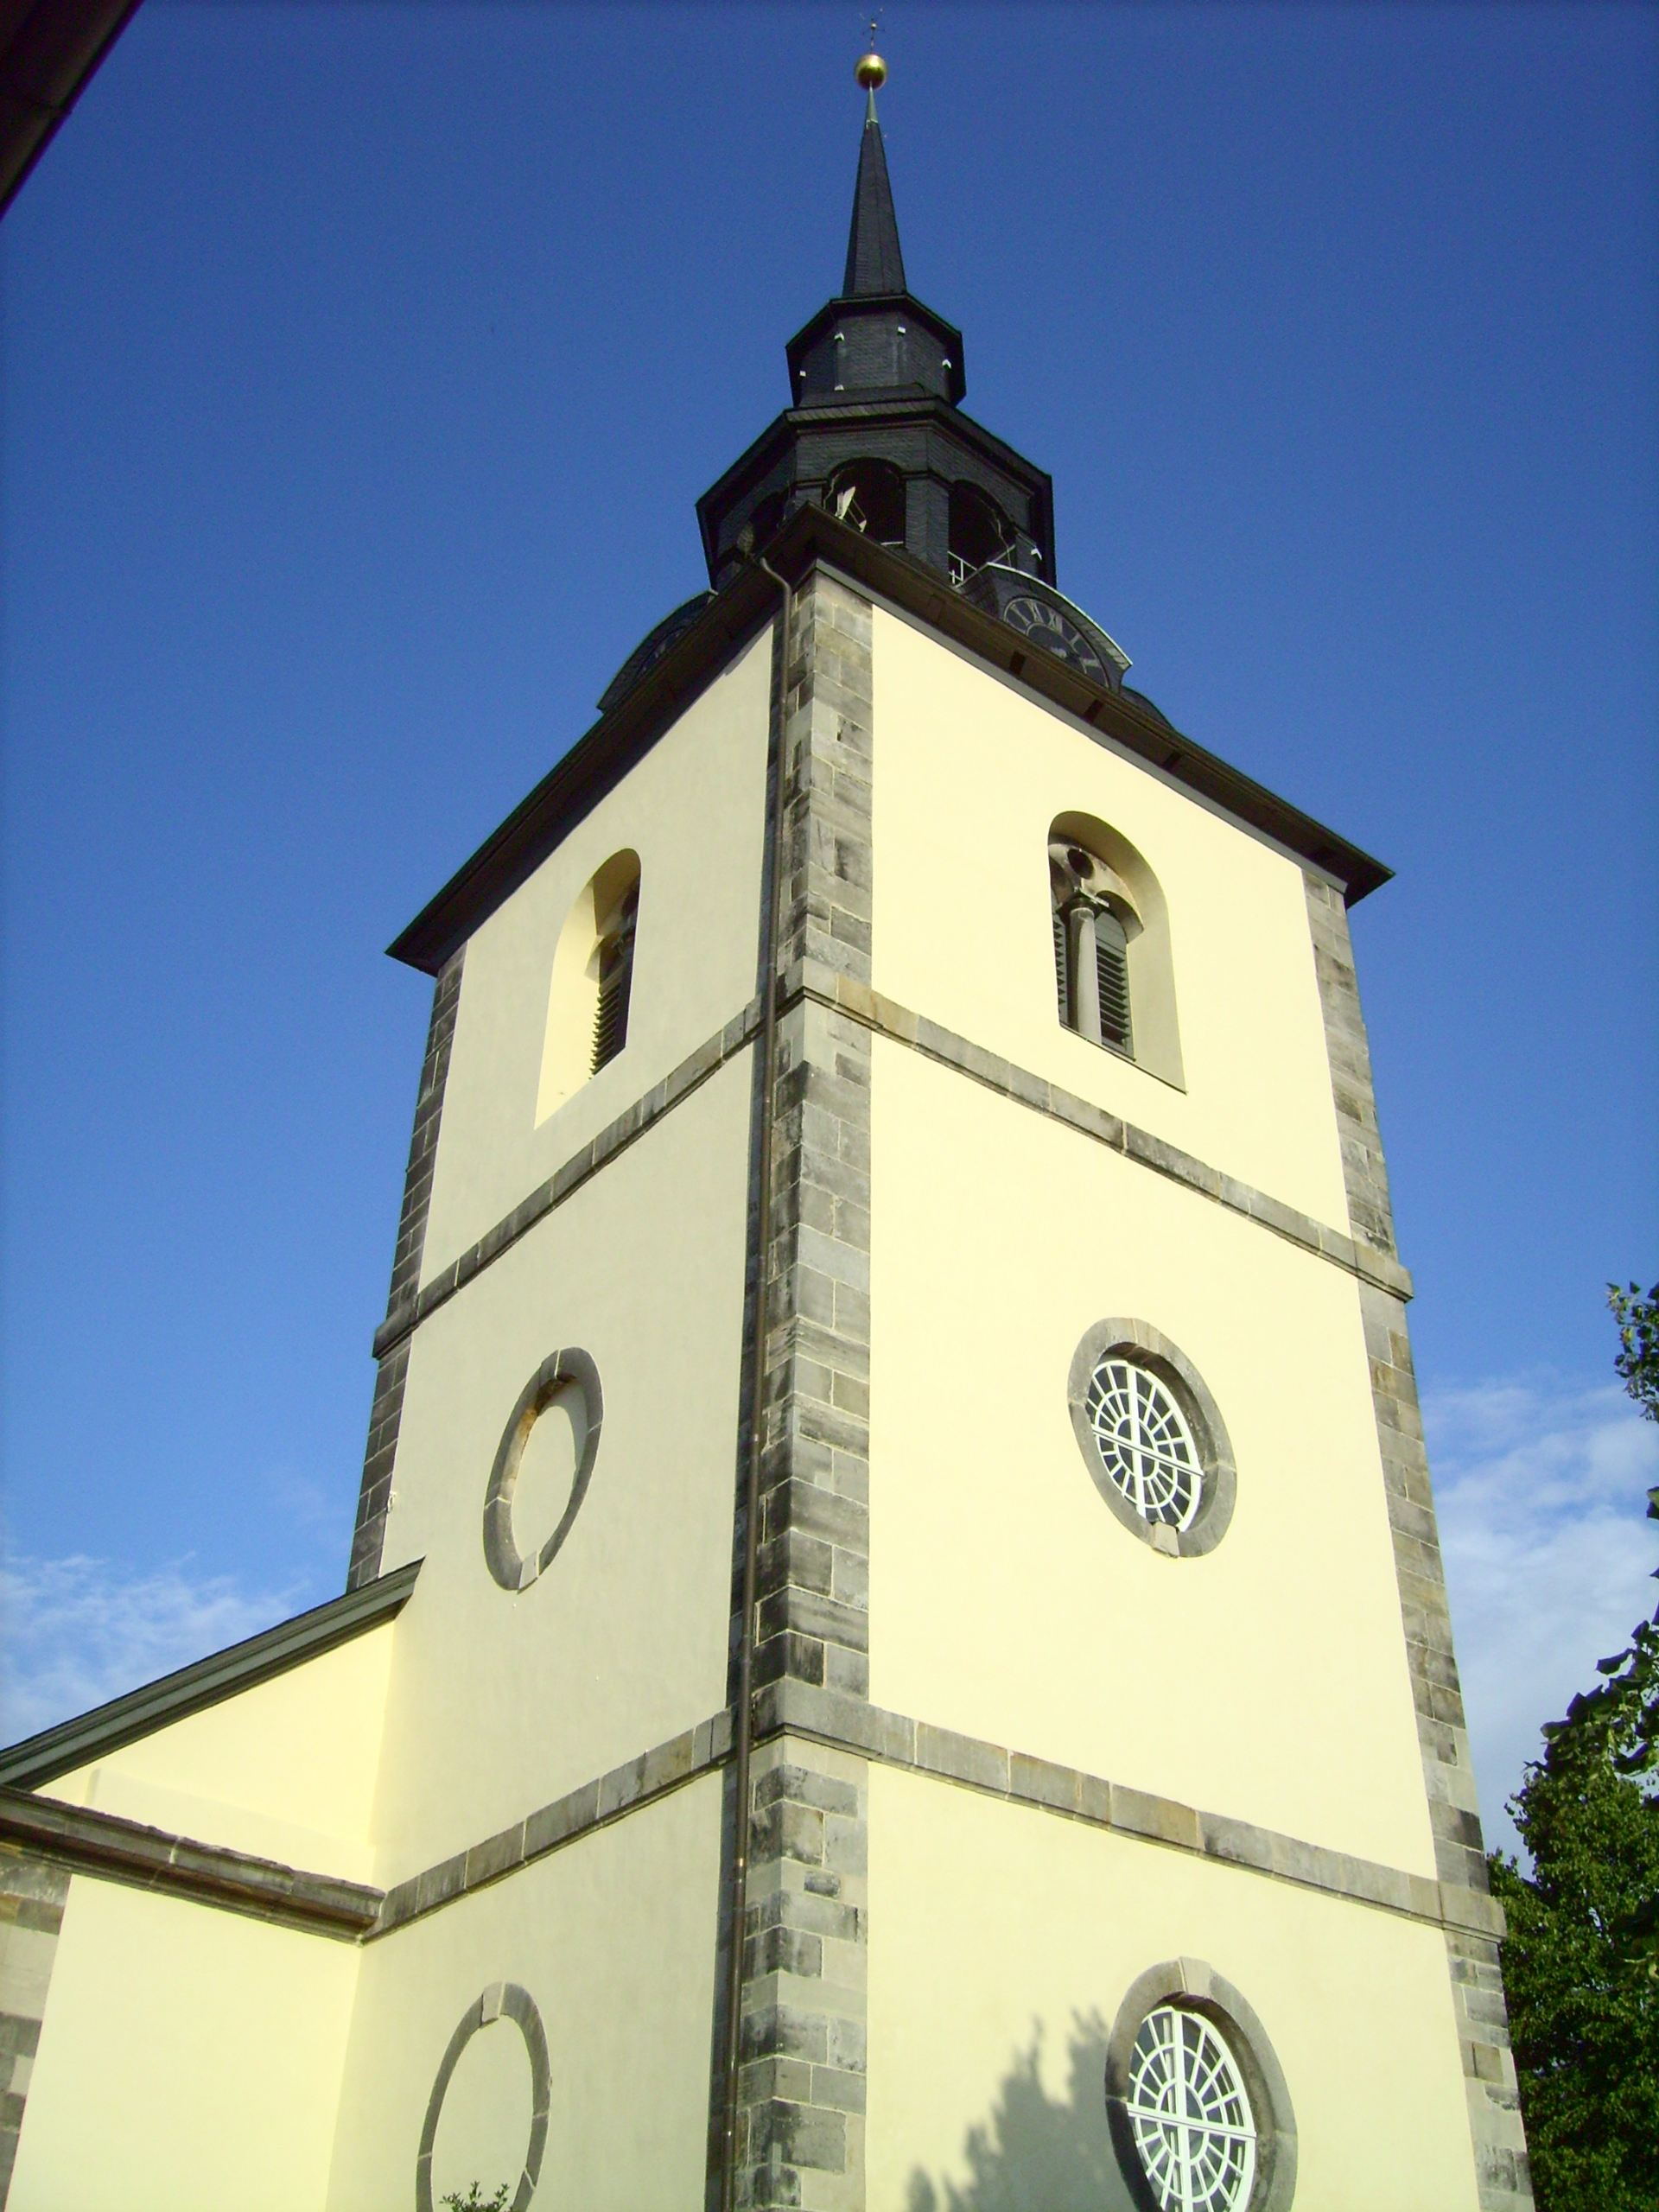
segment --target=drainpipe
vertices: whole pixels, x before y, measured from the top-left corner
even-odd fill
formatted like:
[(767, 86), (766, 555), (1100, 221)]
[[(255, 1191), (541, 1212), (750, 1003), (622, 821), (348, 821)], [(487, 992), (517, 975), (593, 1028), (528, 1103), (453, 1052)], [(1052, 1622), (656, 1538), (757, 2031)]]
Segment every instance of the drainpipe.
[(741, 2059), (743, 1944), (749, 1840), (749, 1782), (753, 1742), (752, 1685), (757, 1574), (758, 1518), (765, 1410), (767, 1276), (771, 1239), (773, 1105), (777, 1066), (778, 954), (784, 874), (783, 837), (785, 808), (785, 710), (791, 588), (762, 557), (753, 563), (779, 590), (779, 677), (772, 709), (775, 775), (771, 834), (771, 880), (763, 938), (763, 1005), (758, 1274), (755, 1294), (749, 1450), (746, 1478), (742, 1597), (734, 1736), (735, 1812), (729, 1922), (730, 1932), (720, 2202), (722, 2212), (734, 2212), (736, 2196), (736, 2142)]

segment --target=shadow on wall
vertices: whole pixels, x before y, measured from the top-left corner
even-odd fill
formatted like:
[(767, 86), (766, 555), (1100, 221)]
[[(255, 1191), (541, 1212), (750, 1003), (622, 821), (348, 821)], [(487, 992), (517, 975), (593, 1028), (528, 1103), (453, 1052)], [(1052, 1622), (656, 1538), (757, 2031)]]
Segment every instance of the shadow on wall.
[(910, 2176), (905, 2212), (1135, 2212), (1111, 2144), (1104, 2089), (1109, 2028), (1097, 2014), (1073, 2015), (1067, 2095), (1063, 2101), (1050, 2100), (1041, 2080), (1042, 2025), (1036, 2024), (1029, 2048), (1015, 2055), (986, 2123), (970, 2127), (961, 2154), (970, 2177), (963, 2186), (942, 2177), (938, 2185), (918, 2167)]

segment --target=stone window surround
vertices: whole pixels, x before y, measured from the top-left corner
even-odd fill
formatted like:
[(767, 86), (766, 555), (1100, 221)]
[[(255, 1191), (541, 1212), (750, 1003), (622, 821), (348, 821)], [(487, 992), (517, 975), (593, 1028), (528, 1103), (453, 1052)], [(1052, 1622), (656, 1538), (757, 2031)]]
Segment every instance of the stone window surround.
[(1247, 2205), (1239, 2212), (1289, 2212), (1296, 2180), (1297, 2137), (1292, 2103), (1281, 2068), (1262, 2023), (1241, 1993), (1203, 1961), (1183, 1957), (1154, 1965), (1136, 1978), (1121, 2003), (1109, 2037), (1105, 2075), (1106, 2102), (1114, 2148), (1138, 2212), (1162, 2212), (1141, 2163), (1127, 2105), (1132, 2051), (1141, 2026), (1150, 2013), (1166, 2004), (1203, 2014), (1220, 2032), (1243, 2078), (1257, 2132), (1255, 2175)]
[[(1236, 1498), (1236, 1478), (1232, 1448), (1220, 1412), (1198, 1371), (1177, 1346), (1147, 1323), (1128, 1317), (1098, 1321), (1084, 1332), (1071, 1361), (1067, 1386), (1068, 1406), (1075, 1436), (1089, 1472), (1106, 1504), (1126, 1529), (1161, 1556), (1200, 1557), (1216, 1548), (1230, 1526)], [(1200, 1502), (1192, 1522), (1184, 1529), (1146, 1521), (1109, 1476), (1086, 1404), (1090, 1383), (1100, 1362), (1120, 1353), (1154, 1374), (1176, 1399), (1198, 1449), (1202, 1472)]]
[[(524, 1389), (503, 1431), (488, 1482), (483, 1513), (483, 1550), (491, 1576), (502, 1589), (515, 1593), (527, 1590), (551, 1564), (563, 1543), (584, 1500), (597, 1457), (602, 1420), (602, 1394), (596, 1364), (585, 1351), (569, 1347), (548, 1356)], [(562, 1518), (536, 1554), (527, 1559), (519, 1555), (512, 1527), (513, 1493), (524, 1453), (537, 1419), (566, 1392), (581, 1397), (586, 1423), (583, 1446)]]
[(550, 2063), (545, 2032), (537, 2007), (528, 1991), (514, 1982), (498, 1982), (486, 1988), (464, 2013), (442, 2056), (429, 2100), (416, 2164), (416, 2212), (434, 2212), (430, 2164), (447, 2088), (463, 2051), (479, 2030), (501, 2018), (512, 2019), (523, 2036), (531, 2063), (532, 2095), (531, 2123), (524, 2164), (507, 2212), (526, 2212), (539, 2178), (546, 2144), (550, 2102)]

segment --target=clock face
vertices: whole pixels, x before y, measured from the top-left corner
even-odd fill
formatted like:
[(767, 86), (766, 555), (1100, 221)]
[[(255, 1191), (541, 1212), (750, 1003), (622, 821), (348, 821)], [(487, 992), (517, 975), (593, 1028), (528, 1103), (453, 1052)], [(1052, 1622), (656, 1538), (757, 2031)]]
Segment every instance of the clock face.
[(1103, 684), (1109, 681), (1104, 665), (1090, 641), (1066, 616), (1044, 601), (1027, 594), (1012, 598), (1002, 610), (1002, 619), (1032, 640), (1068, 663), (1092, 680)]

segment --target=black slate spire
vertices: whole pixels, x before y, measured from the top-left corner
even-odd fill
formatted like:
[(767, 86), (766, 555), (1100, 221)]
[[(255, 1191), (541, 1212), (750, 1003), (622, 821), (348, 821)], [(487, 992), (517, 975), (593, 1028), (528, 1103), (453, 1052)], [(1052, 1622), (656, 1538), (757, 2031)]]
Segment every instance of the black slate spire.
[(902, 294), (907, 289), (881, 130), (876, 115), (874, 87), (870, 88), (861, 150), (842, 289), (842, 297)]
[(787, 344), (791, 405), (697, 503), (711, 585), (721, 590), (803, 505), (827, 509), (842, 524), (931, 568), (951, 583), (999, 561), (1011, 575), (1053, 578), (1052, 490), (1048, 477), (959, 410), (966, 390), (962, 332), (909, 292), (874, 92), (887, 79), (886, 63), (869, 51), (854, 71), (868, 98), (842, 286)]

